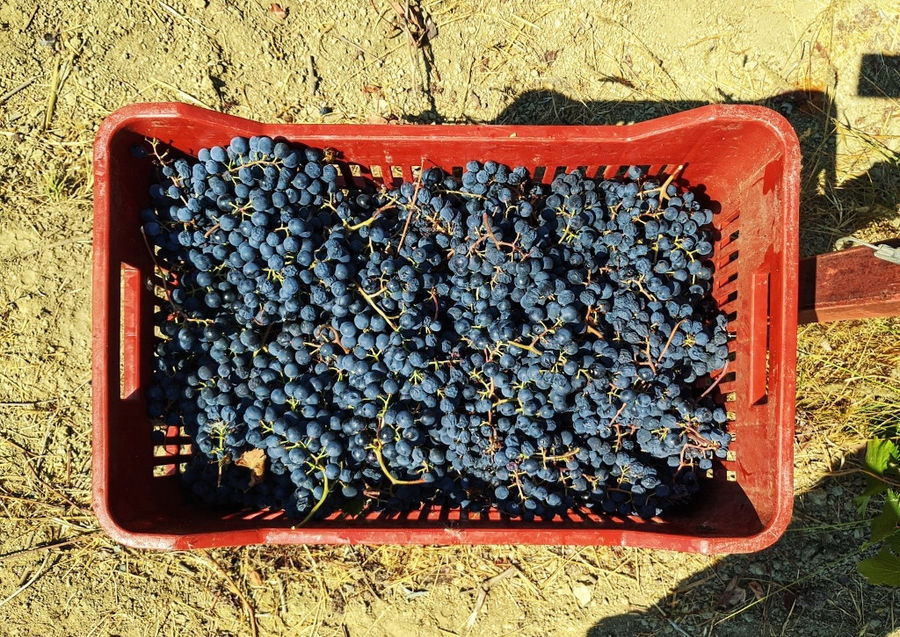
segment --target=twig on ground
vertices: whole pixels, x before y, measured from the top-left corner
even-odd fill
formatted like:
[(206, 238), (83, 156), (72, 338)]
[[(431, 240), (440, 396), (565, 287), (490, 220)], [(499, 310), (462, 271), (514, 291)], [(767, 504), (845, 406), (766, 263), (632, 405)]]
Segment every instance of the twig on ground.
[(0, 441), (9, 445), (20, 451), (25, 457), (25, 464), (36, 481), (45, 488), (60, 497), (73, 507), (79, 510), (84, 510), (84, 507), (75, 502), (64, 493), (50, 484), (42, 478), (30, 461), (33, 458), (38, 457), (32, 451), (10, 439), (0, 434)]
[(653, 605), (659, 612), (661, 615), (669, 624), (675, 631), (682, 635), (686, 637), (691, 637), (689, 633), (688, 633), (679, 626), (663, 612), (663, 611), (654, 601)]
[(48, 129), (53, 116), (56, 104), (60, 82), (60, 70), (62, 62), (58, 59), (52, 73), (45, 112), (45, 115), (42, 130)]
[(32, 577), (4, 599), (0, 601), (0, 607), (2, 607), (27, 589), (37, 581), (46, 571), (46, 566), (51, 556), (48, 553), (44, 558), (41, 565)]
[(466, 623), (466, 629), (471, 630), (474, 626), (477, 620), (478, 615), (485, 602), (487, 595), (492, 587), (498, 583), (514, 575), (520, 571), (514, 566), (510, 566), (499, 574), (488, 579), (480, 585), (479, 590), (474, 609)]
[(92, 239), (88, 236), (80, 236), (48, 244), (44, 244), (32, 250), (16, 254), (14, 254), (4, 258), (3, 261), (10, 262), (23, 258), (48, 250), (75, 244), (90, 244)]
[(95, 536), (99, 534), (99, 530), (95, 530), (77, 536), (72, 538), (38, 546), (19, 550), (0, 555), (0, 562), (21, 556), (62, 547), (78, 543), (84, 540)]
[(151, 78), (151, 83), (167, 89), (182, 99), (190, 102), (195, 105), (200, 106), (209, 110), (214, 110), (213, 108), (192, 95), (184, 91), (169, 83), (157, 78)]
[(35, 82), (34, 78), (27, 80), (21, 84), (3, 94), (0, 98), (0, 106), (4, 103), (9, 99), (30, 86)]
[(244, 610), (248, 617), (251, 636), (256, 637), (259, 635), (255, 609), (249, 599), (228, 572), (204, 549), (198, 552), (204, 558), (225, 581), (242, 603)]

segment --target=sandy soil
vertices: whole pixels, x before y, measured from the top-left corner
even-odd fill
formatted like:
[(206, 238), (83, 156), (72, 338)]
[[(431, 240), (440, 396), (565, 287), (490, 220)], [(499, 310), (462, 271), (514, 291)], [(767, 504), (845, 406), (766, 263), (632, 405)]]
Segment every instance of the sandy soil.
[[(892, 320), (801, 328), (796, 453), (797, 506), (793, 526), (775, 547), (753, 556), (707, 557), (617, 548), (524, 547), (412, 548), (249, 548), (201, 553), (153, 553), (121, 548), (99, 533), (89, 507), (91, 144), (98, 122), (112, 110), (135, 101), (181, 100), (263, 121), (342, 122), (374, 121), (619, 123), (710, 102), (743, 101), (766, 104), (788, 115), (804, 145), (803, 252), (827, 252), (837, 237), (852, 233), (869, 239), (900, 235), (900, 159), (900, 112), (896, 58), (876, 59), (860, 73), (862, 56), (900, 51), (900, 13), (887, 1), (751, 0), (726, 13), (703, 1), (690, 14), (674, 3), (609, 3), (430, 1), (418, 5), (431, 28), (427, 47), (415, 48), (388, 0), (334, 3), (282, 0), (285, 17), (261, 0), (64, 0), (54, 3), (25, 0), (0, 4), (0, 441), (0, 631), (9, 635), (233, 635), (258, 634), (443, 636), (450, 635), (885, 635), (898, 628), (893, 591), (868, 587), (855, 573), (856, 550), (868, 533), (852, 505), (862, 480), (844, 472), (872, 425), (895, 419), (900, 399), (900, 321)], [(483, 582), (513, 566), (512, 575), (493, 585), (478, 605)]]

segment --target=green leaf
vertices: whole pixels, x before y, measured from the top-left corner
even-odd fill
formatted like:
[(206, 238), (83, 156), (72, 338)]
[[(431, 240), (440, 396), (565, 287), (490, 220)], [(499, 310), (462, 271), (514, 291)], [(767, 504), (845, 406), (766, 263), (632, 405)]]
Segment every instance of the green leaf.
[(887, 536), (884, 540), (884, 546), (888, 548), (895, 553), (900, 553), (900, 530), (894, 532)]
[(896, 446), (891, 440), (877, 439), (872, 439), (868, 441), (865, 459), (865, 466), (872, 472), (882, 475), (888, 467), (891, 458), (897, 459), (900, 455)]
[(871, 541), (876, 542), (883, 540), (897, 529), (898, 523), (900, 523), (900, 495), (893, 490), (889, 490), (886, 497), (881, 514), (874, 518), (871, 523), (871, 530), (872, 534)]
[(867, 485), (863, 493), (855, 499), (858, 515), (864, 515), (872, 496), (876, 495), (888, 489), (889, 484), (880, 478), (888, 468), (896, 469), (898, 460), (900, 460), (900, 451), (892, 440), (878, 439), (870, 439), (867, 444), (866, 454), (864, 463), (866, 468), (874, 475), (867, 475)]
[(870, 584), (875, 585), (900, 586), (900, 557), (890, 550), (887, 546), (883, 546), (876, 556), (862, 561), (858, 565), (858, 571), (867, 579)]
[(855, 498), (858, 514), (861, 516), (865, 515), (871, 497), (877, 495), (882, 492), (888, 490), (889, 484), (873, 476), (866, 476), (866, 482), (867, 486), (861, 495)]

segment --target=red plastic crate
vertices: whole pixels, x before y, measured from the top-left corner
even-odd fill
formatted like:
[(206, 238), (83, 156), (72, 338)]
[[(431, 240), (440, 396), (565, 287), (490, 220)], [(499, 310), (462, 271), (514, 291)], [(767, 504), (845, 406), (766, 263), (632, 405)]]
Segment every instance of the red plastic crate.
[[(777, 540), (790, 520), (793, 497), (792, 473), (797, 307), (798, 222), (800, 153), (797, 138), (788, 123), (774, 111), (754, 106), (708, 106), (629, 126), (436, 126), (263, 124), (181, 104), (136, 104), (113, 113), (103, 123), (94, 142), (95, 202), (93, 283), (93, 504), (101, 525), (115, 539), (130, 546), (175, 549), (253, 544), (346, 543), (450, 544), (612, 544), (705, 553), (734, 553), (760, 550)], [(152, 171), (147, 161), (132, 157), (131, 144), (153, 137), (188, 155), (238, 136), (267, 135), (341, 152), (340, 168), (345, 179), (411, 180), (418, 165), (437, 165), (449, 171), (473, 158), (526, 166), (548, 183), (558, 171), (584, 167), (590, 175), (613, 175), (626, 165), (648, 166), (652, 175), (684, 164), (682, 178), (693, 186), (702, 186), (716, 204), (713, 294), (729, 317), (733, 355), (720, 386), (734, 416), (732, 454), (713, 469), (696, 501), (685, 509), (652, 521), (575, 511), (551, 522), (502, 519), (496, 512), (476, 516), (434, 507), (401, 515), (374, 512), (357, 519), (337, 514), (299, 529), (279, 511), (246, 511), (224, 514), (194, 506), (181, 495), (177, 469), (190, 452), (189, 440), (172, 427), (164, 444), (154, 446), (141, 388), (149, 381), (155, 297), (149, 284), (154, 266), (139, 229), (139, 210), (147, 204)]]

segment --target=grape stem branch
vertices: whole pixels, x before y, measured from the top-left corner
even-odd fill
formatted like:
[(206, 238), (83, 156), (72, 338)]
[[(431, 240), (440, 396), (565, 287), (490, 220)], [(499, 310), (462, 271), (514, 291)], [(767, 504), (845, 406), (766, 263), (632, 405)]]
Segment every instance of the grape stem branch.
[(366, 302), (378, 313), (395, 332), (400, 332), (399, 328), (395, 325), (389, 316), (375, 303), (374, 299), (363, 290), (361, 286), (357, 286), (357, 289)]

